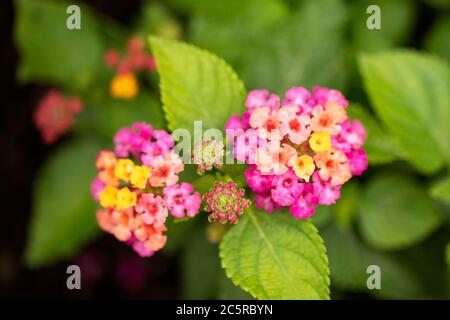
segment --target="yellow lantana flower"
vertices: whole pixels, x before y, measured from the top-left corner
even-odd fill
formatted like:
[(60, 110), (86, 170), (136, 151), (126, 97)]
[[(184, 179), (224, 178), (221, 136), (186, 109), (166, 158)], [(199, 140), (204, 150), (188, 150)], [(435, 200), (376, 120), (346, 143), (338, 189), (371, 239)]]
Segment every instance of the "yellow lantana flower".
[(331, 141), (331, 137), (330, 133), (326, 132), (317, 132), (312, 134), (309, 140), (309, 144), (311, 149), (316, 152), (325, 152), (331, 150), (332, 146)]
[(132, 160), (128, 159), (119, 159), (117, 163), (114, 171), (115, 177), (122, 180), (126, 182), (129, 182), (131, 173), (133, 169), (135, 166)]
[(134, 166), (131, 172), (130, 177), (131, 184), (135, 187), (140, 189), (144, 189), (147, 183), (148, 178), (149, 178), (151, 173), (151, 169), (148, 167), (144, 165), (140, 166)]
[(115, 76), (111, 81), (110, 86), (110, 92), (111, 96), (118, 98), (126, 99), (130, 99), (134, 98), (137, 94), (139, 90), (139, 87), (135, 75), (131, 73), (126, 74), (119, 74)]
[(121, 210), (126, 209), (130, 207), (135, 205), (137, 200), (137, 194), (131, 191), (130, 191), (128, 187), (124, 187), (117, 191), (117, 203), (116, 205), (117, 209)]
[(106, 208), (109, 207), (115, 207), (115, 206), (117, 202), (117, 190), (115, 187), (111, 186), (107, 186), (100, 192), (99, 197), (100, 205)]
[(294, 160), (293, 168), (295, 173), (298, 177), (303, 179), (307, 182), (308, 182), (315, 169), (315, 167), (314, 162), (312, 157), (307, 155), (303, 155), (298, 157)]

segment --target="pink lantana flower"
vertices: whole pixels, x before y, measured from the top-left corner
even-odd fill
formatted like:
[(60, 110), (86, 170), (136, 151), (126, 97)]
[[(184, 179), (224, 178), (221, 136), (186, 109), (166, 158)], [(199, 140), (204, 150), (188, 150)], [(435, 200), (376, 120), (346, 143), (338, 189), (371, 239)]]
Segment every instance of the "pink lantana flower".
[(277, 94), (272, 94), (267, 90), (261, 89), (263, 90), (254, 90), (249, 93), (246, 100), (245, 105), (248, 111), (251, 112), (256, 109), (263, 107), (267, 107), (272, 110), (275, 110), (279, 108), (280, 99)]
[(338, 90), (321, 87), (314, 87), (312, 91), (312, 94), (314, 98), (315, 102), (315, 104), (324, 105), (328, 102), (332, 102), (340, 105), (345, 108), (349, 105), (347, 100), (342, 93)]
[(175, 184), (178, 180), (178, 173), (184, 170), (184, 165), (178, 155), (174, 152), (170, 152), (163, 155), (158, 156), (153, 158), (150, 164), (152, 169), (152, 173), (149, 179), (151, 186), (155, 187), (170, 186)]
[(256, 192), (263, 192), (271, 190), (273, 177), (272, 175), (264, 175), (253, 165), (252, 165), (245, 171), (244, 175), (245, 173), (246, 180), (251, 189), (255, 191)]
[(346, 155), (342, 151), (336, 150), (326, 152), (322, 153), (318, 153), (314, 156), (314, 160), (319, 171), (320, 178), (325, 181), (331, 180), (331, 184), (335, 186), (337, 185), (341, 185), (348, 181), (351, 177), (351, 170)]
[(333, 186), (330, 181), (323, 181), (320, 177), (319, 172), (315, 172), (312, 179), (313, 183), (314, 192), (318, 198), (318, 203), (324, 205), (330, 205), (335, 203), (340, 197), (340, 193), (341, 185), (337, 185)]
[(163, 200), (160, 196), (156, 196), (153, 194), (142, 194), (139, 199), (136, 205), (136, 212), (140, 214), (142, 221), (146, 224), (151, 224), (158, 227), (164, 224), (168, 215), (168, 211), (166, 206)]
[(352, 175), (360, 175), (367, 169), (368, 165), (368, 157), (366, 151), (362, 149), (358, 149), (360, 150), (353, 150), (346, 154), (346, 155), (348, 159), (351, 170)]
[(163, 190), (164, 198), (166, 204), (169, 209), (171, 215), (177, 218), (182, 218), (186, 216), (192, 217), (198, 214), (200, 208), (201, 202), (201, 197), (199, 192), (195, 192), (193, 187), (191, 184), (183, 182), (183, 183), (167, 187)]
[(292, 170), (288, 170), (287, 172), (282, 175), (277, 176), (273, 178), (272, 184), (272, 188), (271, 192), (272, 198), (278, 205), (283, 206), (290, 206), (294, 203), (297, 196), (296, 188), (298, 187), (299, 183), (299, 179)]
[(279, 112), (279, 119), (281, 123), (280, 128), (282, 136), (287, 135), (290, 140), (291, 141), (296, 144), (301, 144), (307, 140), (311, 133), (311, 129), (309, 126), (310, 122), (310, 118), (306, 115), (298, 115), (300, 108), (297, 106), (289, 105), (281, 108)]
[(258, 136), (263, 139), (276, 140), (281, 140), (282, 138), (280, 131), (280, 123), (278, 117), (278, 110), (272, 110), (268, 107), (262, 107), (254, 110), (251, 115), (249, 122), (251, 127), (257, 130)]
[(308, 183), (304, 183), (296, 186), (295, 190), (296, 198), (294, 203), (290, 209), (290, 213), (295, 217), (304, 219), (308, 218), (315, 213), (315, 209), (319, 201), (318, 196), (314, 192), (312, 184)]
[(341, 105), (334, 103), (327, 103), (324, 108), (322, 105), (318, 105), (312, 110), (311, 129), (315, 132), (327, 132), (333, 135), (337, 134), (341, 130), (340, 124), (347, 120), (347, 116), (345, 110)]
[(351, 121), (346, 121), (341, 125), (341, 129), (338, 134), (332, 137), (332, 141), (334, 148), (338, 149), (346, 153), (354, 149), (360, 149), (364, 143), (367, 136), (366, 130), (360, 122), (356, 120)]
[(279, 209), (281, 207), (273, 201), (270, 191), (267, 192), (259, 193), (255, 193), (255, 206), (264, 210), (269, 213), (271, 213), (275, 210)]

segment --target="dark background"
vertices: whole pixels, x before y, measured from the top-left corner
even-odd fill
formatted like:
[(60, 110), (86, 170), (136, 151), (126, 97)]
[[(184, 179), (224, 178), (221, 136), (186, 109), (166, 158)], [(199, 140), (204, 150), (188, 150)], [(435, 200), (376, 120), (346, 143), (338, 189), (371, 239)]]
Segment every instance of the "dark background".
[[(0, 174), (2, 178), (1, 188), (0, 257), (0, 296), (11, 298), (37, 298), (56, 297), (60, 298), (113, 297), (121, 298), (134, 297), (153, 299), (178, 298), (176, 258), (169, 258), (163, 255), (156, 255), (151, 259), (141, 259), (125, 246), (119, 246), (113, 237), (105, 235), (93, 243), (74, 259), (35, 270), (27, 270), (22, 263), (22, 258), (31, 211), (32, 189), (34, 179), (38, 169), (49, 154), (68, 138), (69, 134), (52, 146), (42, 144), (39, 133), (33, 124), (32, 116), (36, 103), (48, 88), (37, 85), (18, 85), (15, 80), (15, 73), (19, 58), (13, 39), (14, 8), (12, 2), (1, 0), (0, 5), (0, 63), (1, 133), (0, 143), (1, 157)], [(118, 1), (94, 0), (85, 2), (95, 9), (112, 17), (123, 24), (129, 24), (134, 15), (139, 11), (141, 2), (136, 0)], [(66, 267), (73, 263), (78, 264), (83, 271), (82, 282), (82, 290), (68, 290), (66, 286)]]

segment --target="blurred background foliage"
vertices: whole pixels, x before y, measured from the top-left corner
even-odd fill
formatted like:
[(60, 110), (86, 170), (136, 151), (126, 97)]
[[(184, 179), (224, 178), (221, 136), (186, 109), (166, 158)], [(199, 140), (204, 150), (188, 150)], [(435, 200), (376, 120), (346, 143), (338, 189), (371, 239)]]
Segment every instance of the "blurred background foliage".
[[(97, 150), (112, 145), (111, 138), (117, 129), (137, 121), (146, 121), (161, 129), (167, 126), (159, 101), (158, 77), (154, 74), (142, 75), (140, 81), (143, 85), (137, 97), (130, 101), (120, 101), (109, 96), (108, 88), (113, 72), (104, 66), (103, 56), (108, 48), (124, 48), (128, 38), (136, 35), (145, 38), (150, 34), (186, 41), (215, 53), (229, 63), (243, 80), (247, 89), (266, 88), (279, 94), (291, 86), (328, 86), (342, 90), (351, 102), (349, 116), (362, 120), (368, 132), (367, 149), (370, 165), (367, 173), (343, 187), (341, 200), (332, 207), (321, 207), (312, 219), (326, 243), (331, 272), (331, 298), (442, 299), (450, 297), (450, 172), (450, 2), (446, 0), (347, 0), (229, 0), (225, 1), (193, 0), (141, 1), (127, 23), (121, 24), (102, 12), (91, 8), (88, 1), (81, 1), (82, 31), (71, 31), (65, 28), (67, 2), (48, 0), (15, 0), (14, 40), (20, 57), (16, 80), (22, 85), (31, 83), (60, 88), (64, 93), (81, 97), (85, 108), (77, 118), (73, 131), (58, 144), (38, 173), (33, 192), (33, 212), (24, 261), (28, 267), (38, 268), (60, 261), (71, 261), (100, 235), (95, 220), (95, 208), (88, 189), (94, 173), (93, 159)], [(217, 244), (208, 241), (205, 220), (196, 217), (194, 223), (170, 222), (168, 244), (162, 255), (176, 258), (179, 271), (176, 297), (194, 299), (246, 299), (250, 297), (227, 279), (220, 267)], [(367, 7), (376, 3), (381, 9), (381, 30), (370, 30), (366, 27)], [(368, 265), (379, 265), (382, 272), (382, 290), (367, 290)], [(194, 168), (187, 168), (184, 178), (204, 187), (208, 181), (195, 181)]]

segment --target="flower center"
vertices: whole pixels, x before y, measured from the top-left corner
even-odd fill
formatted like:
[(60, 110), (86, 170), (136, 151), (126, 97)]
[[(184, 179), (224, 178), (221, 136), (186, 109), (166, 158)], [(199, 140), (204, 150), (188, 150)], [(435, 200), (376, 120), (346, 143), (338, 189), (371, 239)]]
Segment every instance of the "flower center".
[(300, 124), (297, 119), (294, 119), (290, 121), (289, 124), (290, 129), (294, 131), (300, 131), (301, 127)]
[(271, 131), (277, 128), (278, 128), (278, 122), (271, 118), (269, 118), (265, 123), (264, 128), (269, 131)]

